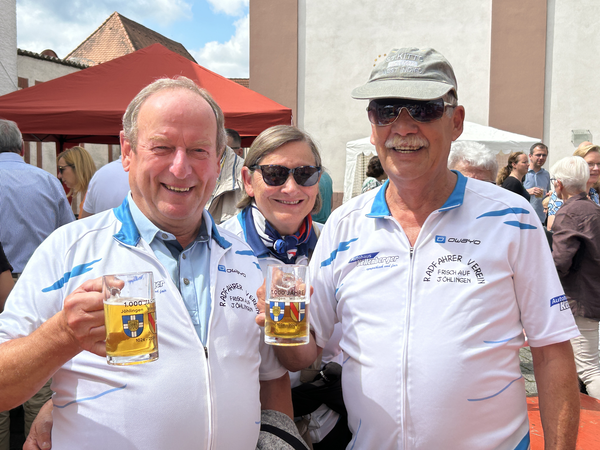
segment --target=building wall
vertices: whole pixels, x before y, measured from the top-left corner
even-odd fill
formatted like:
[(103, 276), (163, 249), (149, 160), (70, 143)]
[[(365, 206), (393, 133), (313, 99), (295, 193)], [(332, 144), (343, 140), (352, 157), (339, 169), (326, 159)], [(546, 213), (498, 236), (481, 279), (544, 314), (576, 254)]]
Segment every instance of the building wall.
[(298, 0), (251, 0), (250, 5), (250, 65), (249, 69), (250, 77), (249, 88), (291, 109), (295, 121), (297, 110), (298, 56)]
[(492, 0), (490, 78), (490, 102), (489, 125), (504, 130), (542, 139), (544, 126), (546, 38), (547, 18), (546, 6), (547, 0), (530, 0), (526, 2), (519, 0)]
[(28, 86), (34, 86), (38, 82), (44, 82), (81, 70), (78, 68), (62, 64), (25, 55), (18, 55), (17, 59), (18, 77), (28, 79)]
[(551, 165), (562, 157), (571, 155), (574, 149), (571, 139), (571, 129), (588, 129), (592, 134), (594, 143), (600, 144), (600, 121), (599, 117), (600, 93), (599, 76), (600, 72), (600, 2), (593, 0), (564, 1), (548, 0), (548, 35), (546, 73), (546, 86), (544, 116), (544, 139), (549, 145), (549, 160)]
[(16, 31), (16, 0), (0, 0), (0, 95), (4, 95), (17, 90), (17, 55), (16, 50), (17, 46)]
[(488, 125), (489, 99), (491, 19), (491, 1), (465, 0), (460, 2), (411, 0), (378, 2), (375, 9), (372, 2), (353, 1), (348, 8), (349, 2), (324, 2), (320, 0), (299, 0), (299, 56), (298, 125), (314, 136), (320, 145), (325, 165), (331, 173), (335, 191), (343, 191), (346, 142), (370, 135), (370, 127), (365, 110), (368, 102), (355, 100), (349, 96), (352, 89), (366, 82), (375, 60), (393, 48), (410, 46), (432, 47), (444, 54), (454, 67), (458, 81), (458, 93), (461, 104), (465, 105), (467, 120)]

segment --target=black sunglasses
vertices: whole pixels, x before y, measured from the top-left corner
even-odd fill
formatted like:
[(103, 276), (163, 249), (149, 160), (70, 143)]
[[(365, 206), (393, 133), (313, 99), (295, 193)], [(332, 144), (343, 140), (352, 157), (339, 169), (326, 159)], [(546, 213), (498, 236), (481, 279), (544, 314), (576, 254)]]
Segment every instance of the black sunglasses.
[(270, 186), (280, 186), (286, 183), (290, 173), (292, 174), (296, 183), (301, 186), (313, 186), (319, 181), (319, 175), (321, 171), (321, 167), (309, 166), (302, 166), (291, 169), (287, 167), (279, 165), (254, 165), (248, 168), (252, 170), (260, 169), (262, 177), (266, 184)]
[(402, 109), (405, 108), (413, 119), (419, 122), (425, 123), (433, 121), (441, 118), (447, 106), (451, 107), (455, 107), (456, 105), (444, 102), (442, 98), (438, 99), (423, 101), (406, 99), (392, 98), (390, 99), (380, 99), (372, 100), (367, 108), (369, 120), (373, 124), (379, 126), (386, 126), (392, 124), (398, 117), (401, 113)]
[(66, 167), (73, 167), (73, 165), (67, 165), (65, 166), (58, 166), (58, 172), (62, 175), (64, 170), (65, 170)]

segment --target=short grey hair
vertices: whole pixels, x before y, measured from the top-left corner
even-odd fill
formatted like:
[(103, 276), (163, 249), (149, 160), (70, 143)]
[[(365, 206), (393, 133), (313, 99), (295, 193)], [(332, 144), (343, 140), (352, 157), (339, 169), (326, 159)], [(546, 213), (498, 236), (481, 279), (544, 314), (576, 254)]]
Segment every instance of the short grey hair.
[(188, 78), (181, 76), (173, 78), (162, 78), (155, 81), (140, 91), (128, 106), (123, 117), (123, 129), (125, 138), (130, 142), (132, 150), (136, 150), (137, 145), (138, 121), (138, 117), (141, 107), (148, 98), (154, 94), (166, 90), (185, 89), (193, 92), (197, 94), (209, 104), (215, 115), (217, 125), (216, 148), (218, 157), (224, 151), (226, 143), (226, 137), (224, 125), (225, 120), (223, 112), (217, 103), (207, 91), (197, 86), (195, 82)]
[[(258, 165), (262, 159), (282, 146), (291, 142), (305, 142), (310, 148), (315, 160), (315, 166), (321, 167), (322, 165), (320, 153), (315, 143), (309, 134), (293, 126), (285, 125), (276, 125), (263, 131), (253, 142), (244, 161), (244, 167), (249, 168), (251, 175), (254, 171), (253, 166)], [(244, 190), (241, 201), (237, 204), (237, 208), (243, 209), (251, 204), (253, 200)], [(318, 213), (322, 206), (322, 199), (320, 193), (318, 193), (312, 213)]]
[(581, 156), (571, 156), (560, 159), (551, 167), (550, 172), (551, 177), (562, 183), (565, 189), (571, 193), (587, 192), (587, 185), (590, 175), (589, 167), (586, 161)]
[(9, 120), (0, 119), (0, 153), (11, 152), (19, 154), (21, 153), (23, 145), (22, 135), (16, 123)]
[(463, 161), (473, 167), (490, 171), (492, 175), (492, 179), (495, 180), (498, 172), (498, 163), (495, 155), (482, 144), (478, 142), (468, 141), (457, 141), (452, 144), (448, 160), (448, 169), (454, 169), (459, 162)]

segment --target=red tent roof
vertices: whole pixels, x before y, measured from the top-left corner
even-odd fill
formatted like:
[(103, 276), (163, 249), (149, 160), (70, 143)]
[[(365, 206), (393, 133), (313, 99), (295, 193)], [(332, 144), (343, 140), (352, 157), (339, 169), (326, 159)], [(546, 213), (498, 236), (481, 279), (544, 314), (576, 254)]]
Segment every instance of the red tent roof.
[(158, 44), (155, 44), (124, 56), (26, 89), (0, 96), (0, 118), (12, 120), (17, 123), (26, 140), (119, 144), (118, 136), (122, 126), (122, 117), (128, 104), (142, 88), (159, 78), (183, 75), (193, 80), (213, 96), (225, 114), (225, 127), (237, 130), (242, 137), (255, 137), (266, 128), (279, 124), (291, 124), (291, 110), (257, 93), (200, 66)]

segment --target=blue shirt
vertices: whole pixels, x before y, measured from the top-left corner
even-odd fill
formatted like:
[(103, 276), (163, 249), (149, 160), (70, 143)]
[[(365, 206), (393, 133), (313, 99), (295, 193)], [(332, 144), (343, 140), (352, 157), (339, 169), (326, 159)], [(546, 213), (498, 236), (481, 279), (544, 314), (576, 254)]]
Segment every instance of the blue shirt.
[(59, 227), (75, 219), (60, 181), (54, 176), (44, 170), (26, 163), (19, 154), (11, 152), (2, 152), (0, 156), (0, 239), (9, 262), (13, 267), (13, 273), (21, 273), (33, 253), (49, 234)]
[[(549, 172), (542, 168), (537, 173), (530, 168), (525, 177), (524, 184), (525, 189), (529, 189), (533, 187), (541, 187), (544, 191), (544, 195), (550, 191), (550, 176)], [(529, 201), (543, 224), (546, 218), (542, 201), (544, 197), (539, 198), (532, 195), (531, 196)]]
[(174, 235), (158, 228), (140, 211), (129, 193), (128, 195), (130, 211), (135, 224), (141, 236), (150, 246), (157, 258), (170, 274), (171, 278), (181, 294), (201, 342), (206, 345), (207, 332), (211, 309), (210, 284), (210, 243), (212, 235), (211, 230), (207, 229), (205, 221), (203, 221), (197, 237), (187, 248), (183, 249)]
[(321, 210), (317, 213), (312, 215), (312, 220), (324, 224), (331, 213), (332, 205), (332, 197), (333, 193), (332, 184), (332, 180), (329, 174), (323, 170), (319, 182), (319, 192), (321, 196), (322, 201), (322, 205)]

